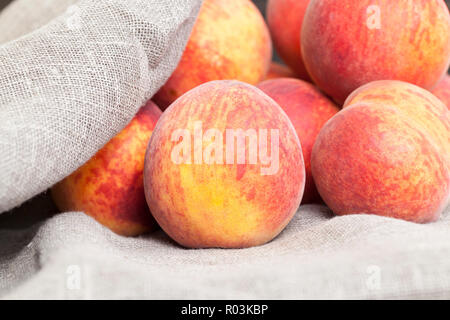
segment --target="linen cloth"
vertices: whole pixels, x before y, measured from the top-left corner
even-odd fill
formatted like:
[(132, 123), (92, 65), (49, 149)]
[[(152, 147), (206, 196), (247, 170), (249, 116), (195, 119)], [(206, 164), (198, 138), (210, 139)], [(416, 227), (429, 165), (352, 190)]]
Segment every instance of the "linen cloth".
[[(279, 299), (450, 298), (450, 213), (448, 208), (439, 222), (423, 225), (371, 215), (334, 216), (326, 207), (317, 205), (301, 206), (292, 221), (278, 237), (266, 245), (242, 250), (207, 249), (190, 250), (179, 247), (161, 231), (135, 238), (127, 238), (116, 235), (84, 214), (75, 212), (57, 214), (48, 193), (43, 193), (10, 212), (0, 215), (0, 299), (81, 299), (110, 298), (145, 299)], [(0, 79), (0, 212), (10, 209), (41, 192), (82, 164), (128, 122), (142, 103), (162, 85), (175, 66), (191, 29), (200, 1), (151, 0), (141, 1), (133, 0), (121, 1), (17, 0), (0, 14)], [(40, 71), (56, 69), (54, 74)]]

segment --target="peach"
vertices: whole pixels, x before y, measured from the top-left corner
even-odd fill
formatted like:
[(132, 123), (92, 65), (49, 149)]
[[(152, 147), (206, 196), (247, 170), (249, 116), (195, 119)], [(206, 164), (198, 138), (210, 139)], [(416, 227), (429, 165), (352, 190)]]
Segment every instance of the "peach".
[(272, 55), (272, 46), (269, 32), (264, 20), (258, 9), (250, 0), (205, 0), (203, 4), (184, 53), (177, 68), (167, 82), (153, 98), (156, 103), (164, 110), (181, 95), (200, 84), (213, 80), (233, 79), (242, 81), (252, 84), (256, 84), (263, 80), (269, 68)]
[(427, 132), (435, 142), (440, 154), (445, 157), (448, 165), (450, 168), (450, 134), (449, 113), (444, 104), (431, 93), (416, 86), (402, 81), (386, 80), (381, 80), (370, 83), (359, 88), (352, 93), (347, 99), (343, 107), (345, 108), (359, 102), (363, 102), (367, 104), (382, 104), (394, 106), (410, 118), (411, 118), (422, 127), (426, 128)]
[(312, 149), (316, 138), (323, 125), (339, 111), (339, 108), (320, 92), (317, 88), (310, 84), (301, 80), (285, 78), (281, 78), (262, 82), (258, 86), (260, 89), (276, 101), (286, 113), (291, 121), (301, 142), (306, 172), (306, 181), (304, 195), (302, 200), (302, 204), (320, 202), (320, 197), (317, 191), (312, 177), (310, 161)]
[(71, 211), (83, 211), (114, 232), (126, 236), (134, 236), (154, 230), (157, 225), (150, 212), (146, 203), (143, 184), (143, 174), (145, 151), (155, 126), (161, 114), (160, 109), (150, 100), (136, 115), (128, 125), (117, 135), (113, 138), (86, 163), (76, 171), (53, 187), (51, 191), (55, 203), (62, 212)]
[(436, 221), (449, 202), (450, 188), (450, 113), (442, 102), (427, 91), (414, 85), (399, 81), (377, 81), (368, 84), (351, 94), (344, 105), (344, 109), (331, 119), (320, 132), (313, 148), (311, 163), (313, 176), (319, 192), (326, 204), (338, 215), (365, 213), (391, 217), (419, 223)]
[(156, 126), (147, 150), (144, 173), (144, 185), (148, 205), (158, 223), (169, 236), (182, 246), (193, 248), (219, 247), (224, 248), (241, 248), (264, 244), (279, 234), (292, 218), (300, 203), (304, 189), (305, 171), (300, 143), (293, 127), (287, 116), (273, 100), (257, 88), (239, 81), (224, 80), (210, 82), (197, 87), (182, 96), (167, 109)]
[(267, 80), (279, 78), (295, 78), (295, 74), (286, 66), (275, 62), (272, 62), (270, 66), (269, 70), (264, 80)]
[(312, 0), (304, 17), (301, 40), (302, 52), (305, 65), (313, 81), (327, 94), (341, 104), (352, 91), (365, 84), (377, 80), (400, 80), (417, 85), (428, 90), (433, 88), (446, 72), (450, 61), (450, 15), (444, 0), (398, 0), (394, 1), (352, 0)]
[(431, 92), (437, 97), (446, 105), (449, 110), (450, 108), (450, 77), (449, 75), (445, 75), (445, 76), (436, 86)]
[(282, 59), (296, 74), (300, 78), (306, 80), (310, 80), (310, 78), (304, 64), (301, 52), (300, 39), (303, 19), (310, 0), (269, 0), (267, 4), (266, 14), (270, 31), (275, 48)]

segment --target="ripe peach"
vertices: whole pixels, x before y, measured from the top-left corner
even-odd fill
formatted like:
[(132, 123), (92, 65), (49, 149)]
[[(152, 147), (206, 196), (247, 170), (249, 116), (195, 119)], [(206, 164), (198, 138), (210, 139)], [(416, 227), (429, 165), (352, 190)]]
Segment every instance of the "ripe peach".
[(352, 0), (312, 0), (304, 17), (301, 40), (303, 58), (307, 69), (314, 82), (327, 94), (341, 104), (351, 92), (363, 85), (372, 81), (385, 79), (406, 81), (427, 89), (432, 89), (448, 70), (450, 59), (450, 15), (444, 0), (398, 0), (394, 1)]
[(278, 53), (286, 64), (295, 72), (298, 77), (305, 80), (310, 80), (310, 78), (304, 64), (301, 52), (300, 39), (302, 25), (304, 16), (310, 0), (269, 0), (268, 2), (266, 11), (268, 23), (274, 44), (275, 47)]
[(154, 101), (164, 110), (176, 99), (187, 91), (201, 84), (212, 80), (235, 79), (252, 84), (256, 84), (263, 80), (269, 68), (272, 54), (272, 46), (269, 31), (262, 16), (257, 8), (250, 0), (206, 0), (203, 4), (184, 53), (177, 68), (167, 82), (154, 97)]
[(436, 86), (431, 92), (437, 97), (446, 105), (449, 110), (450, 108), (450, 76), (446, 75)]
[(144, 173), (144, 186), (149, 207), (162, 229), (174, 240), (185, 247), (198, 248), (214, 247), (237, 248), (261, 245), (272, 239), (283, 230), (295, 213), (300, 203), (304, 189), (305, 173), (300, 143), (293, 127), (287, 116), (275, 102), (260, 90), (250, 85), (237, 81), (222, 80), (210, 82), (197, 87), (182, 96), (167, 109), (158, 123), (147, 150)]
[(305, 190), (302, 203), (311, 203), (320, 201), (320, 197), (316, 189), (312, 176), (310, 162), (312, 149), (316, 138), (323, 125), (339, 111), (339, 108), (335, 105), (314, 86), (301, 80), (285, 78), (281, 78), (262, 82), (258, 86), (260, 89), (276, 101), (286, 113), (291, 121), (301, 142), (306, 172), (306, 179)]
[(450, 114), (444, 104), (431, 93), (416, 86), (402, 81), (386, 80), (372, 82), (357, 89), (348, 97), (343, 107), (345, 108), (359, 102), (363, 102), (367, 104), (379, 104), (390, 105), (402, 112), (408, 117), (412, 119), (422, 127), (426, 129), (428, 134), (435, 142), (440, 154), (445, 157), (448, 166), (450, 167), (450, 129), (449, 118)]
[(279, 78), (295, 78), (295, 74), (286, 66), (275, 62), (271, 62), (270, 68), (264, 80), (274, 79)]
[(435, 221), (448, 204), (450, 192), (450, 113), (441, 101), (427, 91), (409, 83), (397, 81), (378, 81), (370, 83), (354, 92), (347, 100), (342, 111), (335, 116), (323, 127), (316, 140), (312, 154), (312, 173), (319, 192), (326, 204), (338, 215), (365, 213), (392, 217), (420, 223)]
[(157, 225), (148, 208), (145, 199), (143, 184), (143, 172), (145, 151), (155, 126), (161, 114), (160, 110), (153, 102), (149, 101), (123, 130), (103, 147), (94, 157), (72, 174), (54, 186), (51, 191), (55, 203), (62, 212), (69, 211), (82, 211), (94, 218), (99, 222), (118, 234), (126, 236), (135, 236), (155, 229)]

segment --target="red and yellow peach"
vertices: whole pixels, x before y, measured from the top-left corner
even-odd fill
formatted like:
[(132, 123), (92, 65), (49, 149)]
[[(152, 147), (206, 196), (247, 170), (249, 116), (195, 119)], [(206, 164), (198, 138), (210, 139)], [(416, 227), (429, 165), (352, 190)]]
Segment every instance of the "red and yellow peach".
[(146, 204), (143, 183), (143, 173), (145, 152), (154, 128), (161, 114), (160, 109), (150, 100), (136, 115), (126, 127), (100, 150), (85, 164), (65, 179), (54, 186), (51, 191), (55, 203), (62, 212), (71, 211), (82, 211), (95, 219), (116, 233), (125, 236), (134, 236), (154, 230), (157, 226)]
[(279, 78), (295, 78), (295, 74), (286, 66), (275, 62), (272, 62), (270, 66), (269, 70), (264, 80), (267, 80)]

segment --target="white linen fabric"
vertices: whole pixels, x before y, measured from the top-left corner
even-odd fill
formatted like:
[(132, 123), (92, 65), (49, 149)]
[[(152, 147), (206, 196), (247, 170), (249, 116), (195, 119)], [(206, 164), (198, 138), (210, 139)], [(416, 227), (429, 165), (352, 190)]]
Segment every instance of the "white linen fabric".
[(190, 250), (179, 247), (161, 231), (135, 238), (127, 238), (116, 235), (84, 214), (75, 212), (57, 214), (48, 194), (44, 193), (25, 203), (80, 166), (128, 122), (138, 109), (164, 82), (175, 67), (188, 37), (200, 5), (197, 0), (100, 0), (84, 1), (62, 0), (17, 0), (0, 14), (0, 82), (0, 212), (23, 205), (0, 216), (0, 298), (5, 299), (141, 299), (281, 299), (450, 298), (450, 213), (448, 208), (439, 222), (423, 225), (371, 215), (334, 216), (326, 207), (315, 205), (301, 206), (291, 223), (277, 238), (263, 246), (238, 250), (208, 249)]

